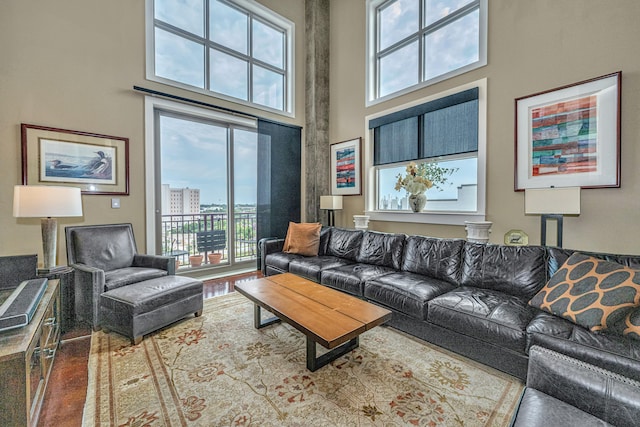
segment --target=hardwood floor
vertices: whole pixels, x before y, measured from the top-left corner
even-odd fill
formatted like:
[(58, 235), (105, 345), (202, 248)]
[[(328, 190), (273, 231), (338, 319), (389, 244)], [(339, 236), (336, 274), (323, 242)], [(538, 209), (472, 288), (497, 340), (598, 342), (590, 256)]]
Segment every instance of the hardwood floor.
[[(56, 355), (38, 424), (39, 427), (74, 427), (82, 425), (82, 416), (86, 395), (88, 379), (88, 363), (90, 347), (90, 328), (79, 326), (64, 335)], [(262, 276), (261, 272), (258, 271), (204, 281), (204, 295), (205, 299), (234, 292), (235, 283), (251, 280)]]

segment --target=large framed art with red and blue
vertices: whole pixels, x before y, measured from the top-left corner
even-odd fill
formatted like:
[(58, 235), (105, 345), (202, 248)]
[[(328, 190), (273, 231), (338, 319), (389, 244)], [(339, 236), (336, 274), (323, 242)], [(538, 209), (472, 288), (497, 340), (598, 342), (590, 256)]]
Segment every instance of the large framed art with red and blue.
[(516, 120), (515, 127), (515, 177), (514, 190), (519, 191), (529, 188), (569, 187), (595, 188), (604, 187), (620, 187), (620, 127), (621, 71), (607, 75), (515, 99)]

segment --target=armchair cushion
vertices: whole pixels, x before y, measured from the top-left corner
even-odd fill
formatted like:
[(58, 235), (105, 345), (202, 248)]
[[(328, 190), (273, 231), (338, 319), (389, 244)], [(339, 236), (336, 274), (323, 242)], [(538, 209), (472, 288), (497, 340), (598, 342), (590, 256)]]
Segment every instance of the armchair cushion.
[(135, 283), (157, 278), (167, 275), (167, 271), (159, 269), (153, 268), (128, 267), (118, 269), (105, 272), (105, 282), (104, 291), (109, 291), (117, 288)]
[(116, 225), (91, 227), (76, 227), (71, 232), (71, 242), (74, 248), (74, 263), (79, 263), (91, 266), (106, 271), (108, 271), (131, 266), (136, 252), (135, 242), (130, 224), (120, 224)]

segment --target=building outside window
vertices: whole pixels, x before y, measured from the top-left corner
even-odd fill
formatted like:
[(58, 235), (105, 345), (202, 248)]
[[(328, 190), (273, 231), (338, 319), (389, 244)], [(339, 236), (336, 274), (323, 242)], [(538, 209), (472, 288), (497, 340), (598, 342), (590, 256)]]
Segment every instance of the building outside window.
[(292, 115), (293, 109), (293, 56), (294, 24), (290, 21), (256, 2), (245, 0), (187, 0), (179, 2), (172, 0), (147, 0), (147, 79), (152, 80), (267, 110)]
[(474, 69), (486, 64), (487, 0), (367, 0), (367, 48), (368, 52), (367, 75), (367, 103), (369, 104), (400, 95)]

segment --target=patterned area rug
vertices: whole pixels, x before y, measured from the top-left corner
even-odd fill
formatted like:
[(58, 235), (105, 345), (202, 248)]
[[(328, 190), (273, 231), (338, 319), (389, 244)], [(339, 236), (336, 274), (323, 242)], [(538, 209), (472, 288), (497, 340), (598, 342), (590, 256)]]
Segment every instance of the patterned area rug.
[(305, 336), (283, 322), (257, 331), (253, 326), (253, 305), (241, 295), (234, 293), (205, 300), (204, 316), (185, 320), (145, 338), (141, 344), (133, 346), (125, 338), (113, 333), (93, 332), (89, 365), (89, 382), (83, 426), (448, 426), (507, 426), (523, 387), (519, 380), (482, 365), (424, 343), (387, 327), (378, 327), (361, 335), (359, 348), (313, 373), (306, 369)]

